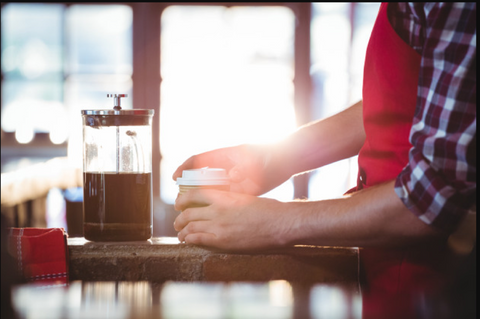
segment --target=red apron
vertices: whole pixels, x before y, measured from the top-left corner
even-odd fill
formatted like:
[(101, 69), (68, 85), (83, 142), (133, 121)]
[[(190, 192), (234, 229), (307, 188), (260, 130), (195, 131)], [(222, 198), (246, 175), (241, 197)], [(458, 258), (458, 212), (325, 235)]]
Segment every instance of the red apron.
[[(357, 184), (357, 190), (365, 188), (394, 179), (408, 163), (408, 154), (411, 147), (409, 136), (416, 106), (418, 78), (421, 56), (398, 36), (388, 20), (387, 11), (388, 3), (382, 3), (367, 48), (364, 71), (363, 92), (363, 116), (366, 139), (358, 157), (359, 169)], [(439, 281), (439, 274), (433, 267), (443, 247), (417, 247), (404, 249), (360, 249), (360, 258), (365, 290), (380, 294), (402, 294), (434, 287)], [(364, 310), (370, 311), (372, 307), (378, 307), (381, 302), (377, 301), (369, 305), (364, 303)]]

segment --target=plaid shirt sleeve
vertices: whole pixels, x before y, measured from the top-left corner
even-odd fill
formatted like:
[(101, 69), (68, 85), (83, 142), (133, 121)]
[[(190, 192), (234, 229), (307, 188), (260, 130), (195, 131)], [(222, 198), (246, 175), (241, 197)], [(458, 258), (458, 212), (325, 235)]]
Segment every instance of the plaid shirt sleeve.
[(451, 3), (416, 3), (405, 5), (409, 18), (399, 23), (403, 28), (403, 33), (392, 23), (400, 36), (410, 43), (422, 55), (419, 79), (416, 110), (410, 135), (411, 149), (409, 155), (409, 162), (396, 179), (395, 192), (408, 208), (424, 222), (449, 232), (454, 231), (459, 222), (468, 211), (476, 208), (476, 3)]

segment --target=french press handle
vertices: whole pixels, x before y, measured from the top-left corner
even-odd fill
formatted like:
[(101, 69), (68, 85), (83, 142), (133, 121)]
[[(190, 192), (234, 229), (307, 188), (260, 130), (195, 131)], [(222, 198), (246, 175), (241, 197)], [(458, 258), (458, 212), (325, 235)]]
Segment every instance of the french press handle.
[(121, 105), (120, 107), (121, 102), (121, 98), (124, 97), (128, 97), (128, 95), (126, 94), (107, 94), (107, 98), (114, 98), (114, 107), (113, 109), (117, 111), (121, 110)]

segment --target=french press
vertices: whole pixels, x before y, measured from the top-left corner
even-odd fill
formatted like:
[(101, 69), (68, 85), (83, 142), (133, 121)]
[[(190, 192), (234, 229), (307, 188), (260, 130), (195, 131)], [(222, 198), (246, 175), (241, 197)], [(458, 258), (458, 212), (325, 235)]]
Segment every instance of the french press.
[(148, 240), (152, 235), (152, 131), (151, 127), (154, 110), (148, 109), (121, 109), (121, 98), (126, 98), (127, 94), (108, 94), (114, 101), (114, 108), (106, 110), (82, 110), (83, 130), (83, 147), (84, 235), (87, 240), (96, 241), (137, 241)]

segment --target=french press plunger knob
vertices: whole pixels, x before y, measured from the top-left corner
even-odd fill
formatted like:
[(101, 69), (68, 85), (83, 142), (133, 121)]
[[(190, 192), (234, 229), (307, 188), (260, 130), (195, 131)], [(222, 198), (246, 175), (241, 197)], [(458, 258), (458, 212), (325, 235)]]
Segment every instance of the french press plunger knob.
[(121, 101), (120, 99), (123, 97), (128, 97), (128, 95), (126, 94), (107, 94), (107, 98), (113, 97), (114, 99), (114, 110), (118, 111), (121, 110), (121, 105), (120, 107)]

